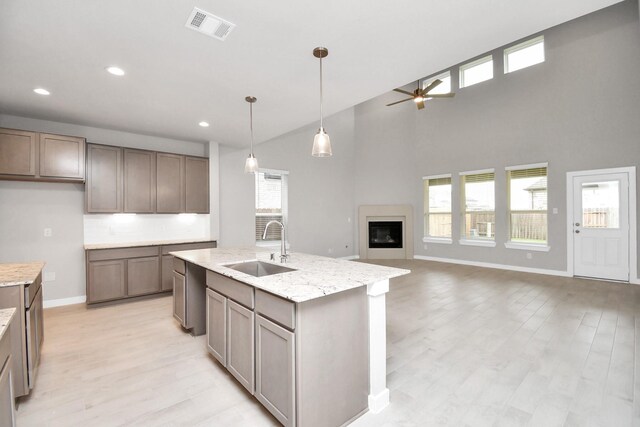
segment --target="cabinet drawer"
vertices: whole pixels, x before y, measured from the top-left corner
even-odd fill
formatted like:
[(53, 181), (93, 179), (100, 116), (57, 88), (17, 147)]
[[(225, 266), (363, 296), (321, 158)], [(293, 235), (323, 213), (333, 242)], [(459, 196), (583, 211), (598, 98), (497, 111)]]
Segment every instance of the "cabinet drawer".
[(295, 303), (273, 295), (256, 288), (255, 293), (255, 308), (257, 312), (291, 330), (295, 329)]
[(110, 249), (90, 250), (88, 256), (89, 261), (93, 261), (117, 259), (135, 258), (144, 257), (158, 256), (159, 252), (159, 247), (155, 246), (149, 247), (140, 247), (126, 248)]
[(208, 287), (213, 289), (225, 296), (241, 304), (250, 309), (254, 309), (254, 288), (238, 281), (231, 279), (219, 274), (207, 270), (206, 275), (206, 283)]
[(186, 273), (186, 264), (184, 260), (174, 257), (173, 260), (173, 270), (183, 275), (187, 274)]
[(170, 253), (168, 252), (173, 252), (180, 251), (201, 249), (214, 248), (216, 247), (216, 241), (210, 241), (208, 242), (203, 242), (191, 243), (168, 245), (162, 246), (162, 254), (165, 255)]

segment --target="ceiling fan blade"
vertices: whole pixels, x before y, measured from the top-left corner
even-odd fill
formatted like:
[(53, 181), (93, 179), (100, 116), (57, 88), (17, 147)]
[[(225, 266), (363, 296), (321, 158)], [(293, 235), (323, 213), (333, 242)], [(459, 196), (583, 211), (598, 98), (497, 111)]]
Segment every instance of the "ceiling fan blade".
[(387, 106), (391, 106), (404, 102), (411, 100), (413, 100), (413, 98), (409, 98), (399, 101), (393, 103), (387, 104)]
[(437, 79), (434, 81), (421, 91), (423, 96), (436, 87), (442, 83), (442, 81), (438, 79)]
[(424, 109), (425, 107), (425, 105), (424, 101), (421, 101), (416, 103), (418, 110)]
[(401, 89), (393, 89), (394, 91), (405, 94), (410, 96), (414, 96), (414, 93), (409, 92)]
[(451, 98), (455, 96), (455, 93), (448, 93), (446, 94), (427, 94), (426, 97), (429, 98)]

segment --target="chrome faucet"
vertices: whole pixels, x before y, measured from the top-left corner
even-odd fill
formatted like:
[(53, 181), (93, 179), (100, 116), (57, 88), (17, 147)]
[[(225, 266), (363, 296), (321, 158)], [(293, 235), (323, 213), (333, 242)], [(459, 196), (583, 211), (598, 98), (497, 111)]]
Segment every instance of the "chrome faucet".
[(262, 238), (264, 241), (266, 238), (267, 232), (270, 225), (275, 223), (281, 226), (281, 256), (280, 254), (281, 263), (285, 263), (289, 256), (286, 250), (286, 232), (284, 224), (282, 222), (275, 220), (271, 220), (266, 224)]

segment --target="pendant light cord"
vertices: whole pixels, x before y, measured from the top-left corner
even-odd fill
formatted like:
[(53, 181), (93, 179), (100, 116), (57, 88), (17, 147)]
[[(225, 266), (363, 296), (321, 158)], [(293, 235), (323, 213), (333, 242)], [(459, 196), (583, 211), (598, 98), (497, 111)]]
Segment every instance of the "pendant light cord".
[(320, 128), (323, 129), (323, 74), (322, 61), (322, 57), (320, 57), (320, 114), (321, 112)]
[(250, 102), (250, 123), (251, 141), (251, 155), (253, 158), (253, 144), (254, 140), (253, 131), (253, 124), (252, 111), (252, 107), (253, 103)]

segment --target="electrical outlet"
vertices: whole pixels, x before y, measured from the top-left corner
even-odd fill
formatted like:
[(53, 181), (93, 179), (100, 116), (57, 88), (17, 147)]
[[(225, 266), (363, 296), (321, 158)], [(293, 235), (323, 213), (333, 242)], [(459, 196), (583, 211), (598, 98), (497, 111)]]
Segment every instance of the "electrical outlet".
[(351, 223), (351, 217), (348, 217), (347, 221), (349, 222), (347, 223)]
[(44, 237), (51, 237), (52, 235), (52, 229), (50, 228), (44, 228)]
[(527, 259), (532, 259), (532, 253), (527, 253), (526, 256)]
[(48, 282), (55, 281), (56, 279), (56, 273), (54, 272), (44, 272), (43, 277), (43, 281)]

